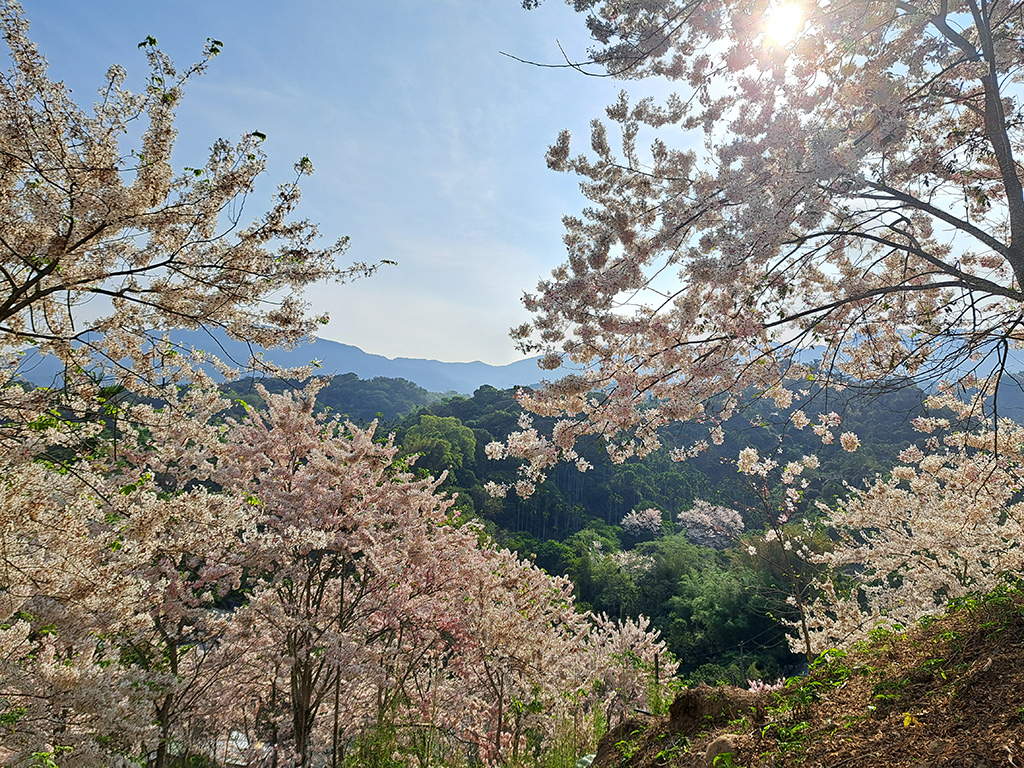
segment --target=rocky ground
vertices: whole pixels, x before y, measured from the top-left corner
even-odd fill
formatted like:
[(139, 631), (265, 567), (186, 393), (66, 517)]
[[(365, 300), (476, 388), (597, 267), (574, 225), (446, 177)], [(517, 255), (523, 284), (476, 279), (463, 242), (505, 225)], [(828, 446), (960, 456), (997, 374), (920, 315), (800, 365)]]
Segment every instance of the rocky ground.
[(846, 652), (832, 651), (813, 664), (809, 677), (791, 681), (782, 692), (756, 695), (742, 689), (701, 687), (682, 691), (666, 717), (644, 717), (618, 724), (603, 738), (592, 768), (650, 768), (657, 767), (760, 768), (798, 766), (829, 768), (980, 768), (997, 765), (1024, 768), (1024, 592), (1009, 588), (975, 600), (964, 600), (947, 615), (900, 634), (876, 630), (870, 643)]

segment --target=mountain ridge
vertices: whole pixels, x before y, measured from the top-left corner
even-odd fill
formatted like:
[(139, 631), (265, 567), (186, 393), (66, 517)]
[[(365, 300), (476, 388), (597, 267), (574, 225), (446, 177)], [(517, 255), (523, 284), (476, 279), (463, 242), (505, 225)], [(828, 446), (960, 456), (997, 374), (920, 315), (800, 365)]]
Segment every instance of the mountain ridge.
[[(469, 395), (482, 385), (490, 385), (500, 389), (535, 385), (543, 378), (534, 357), (501, 366), (480, 362), (445, 362), (422, 358), (390, 358), (365, 351), (355, 346), (323, 338), (303, 343), (291, 349), (277, 348), (269, 349), (233, 340), (223, 332), (187, 331), (177, 330), (170, 333), (172, 343), (180, 348), (201, 350), (243, 368), (251, 356), (259, 357), (280, 367), (291, 368), (305, 366), (318, 359), (320, 375), (355, 373), (361, 380), (382, 377), (408, 380), (431, 392), (455, 393)], [(54, 358), (40, 356), (32, 350), (27, 350), (21, 369), (24, 378), (39, 385), (60, 379), (64, 370)]]

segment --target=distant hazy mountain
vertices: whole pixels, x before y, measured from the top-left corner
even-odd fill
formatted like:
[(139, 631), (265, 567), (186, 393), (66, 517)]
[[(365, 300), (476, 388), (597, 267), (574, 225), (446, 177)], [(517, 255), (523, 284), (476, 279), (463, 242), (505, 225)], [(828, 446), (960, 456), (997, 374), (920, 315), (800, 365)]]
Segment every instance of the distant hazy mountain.
[[(537, 384), (542, 377), (534, 357), (503, 366), (496, 366), (480, 362), (454, 363), (412, 358), (391, 358), (365, 352), (357, 347), (323, 339), (301, 345), (291, 350), (265, 349), (230, 340), (225, 334), (177, 331), (172, 334), (172, 340), (183, 347), (199, 349), (242, 365), (255, 353), (279, 366), (294, 367), (305, 365), (314, 360), (321, 360), (323, 374), (355, 373), (361, 380), (382, 377), (406, 379), (431, 392), (454, 392), (470, 394), (485, 383), (498, 388)], [(25, 378), (37, 384), (47, 384), (60, 377), (62, 370), (53, 358), (40, 358), (29, 351), (22, 369)]]
[(297, 365), (304, 364), (313, 358), (321, 360), (323, 373), (354, 373), (363, 380), (380, 376), (406, 379), (432, 392), (455, 392), (470, 394), (479, 387), (486, 384), (502, 389), (522, 385), (534, 385), (542, 378), (535, 358), (527, 359), (503, 366), (495, 366), (481, 362), (453, 363), (414, 358), (390, 358), (365, 352), (357, 347), (321, 338), (313, 343), (288, 352), (289, 361), (277, 350), (265, 352), (267, 358), (279, 364)]

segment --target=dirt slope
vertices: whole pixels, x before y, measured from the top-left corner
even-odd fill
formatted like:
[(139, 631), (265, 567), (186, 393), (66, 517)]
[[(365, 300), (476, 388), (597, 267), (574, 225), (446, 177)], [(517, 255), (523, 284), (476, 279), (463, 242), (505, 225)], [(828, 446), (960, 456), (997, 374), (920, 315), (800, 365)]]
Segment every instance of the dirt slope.
[(871, 642), (848, 652), (830, 652), (816, 662), (808, 678), (791, 682), (784, 691), (760, 697), (739, 689), (702, 687), (681, 692), (667, 717), (646, 717), (620, 724), (604, 737), (593, 768), (709, 767), (718, 768), (802, 766), (828, 768), (981, 768), (989, 766), (1024, 768), (1024, 595), (1019, 587), (959, 603), (948, 615), (901, 634), (876, 631)]

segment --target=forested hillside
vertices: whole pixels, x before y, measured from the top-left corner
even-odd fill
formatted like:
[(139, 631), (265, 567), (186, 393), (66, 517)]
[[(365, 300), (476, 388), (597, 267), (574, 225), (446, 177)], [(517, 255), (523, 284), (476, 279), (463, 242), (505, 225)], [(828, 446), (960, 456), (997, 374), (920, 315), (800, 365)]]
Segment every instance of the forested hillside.
[[(431, 392), (405, 379), (378, 377), (370, 379), (361, 379), (353, 372), (330, 377), (317, 398), (318, 409), (330, 409), (334, 414), (365, 426), (377, 418), (389, 422), (418, 408), (432, 404), (455, 394)], [(257, 379), (248, 378), (222, 385), (221, 389), (225, 395), (235, 401), (259, 408), (266, 404), (256, 387)], [(259, 382), (267, 391), (277, 394), (290, 389), (301, 389), (301, 382), (264, 379)], [(243, 411), (236, 408), (231, 414), (238, 415)]]
[[(790, 650), (786, 628), (776, 620), (794, 615), (785, 600), (808, 586), (813, 572), (806, 563), (787, 563), (764, 542), (784, 501), (782, 485), (765, 488), (738, 471), (735, 460), (742, 448), (752, 446), (783, 464), (813, 453), (820, 463), (804, 476), (807, 482), (791, 521), (821, 519), (818, 503), (833, 506), (849, 493), (849, 479), (885, 475), (906, 448), (925, 444), (913, 421), (927, 412), (924, 393), (912, 387), (869, 397), (852, 390), (819, 398), (819, 411), (804, 408), (815, 419), (823, 412), (836, 412), (861, 441), (857, 451), (846, 451), (839, 443), (825, 447), (813, 432), (772, 427), (790, 416), (769, 400), (756, 400), (724, 425), (724, 441), (685, 461), (672, 461), (669, 449), (695, 441), (706, 429), (695, 424), (664, 431), (665, 451), (614, 464), (598, 439), (582, 455), (593, 467), (582, 473), (569, 463), (560, 467), (528, 498), (491, 496), (487, 483), (515, 483), (518, 461), (488, 458), (486, 447), (518, 430), (524, 413), (514, 391), (482, 386), (470, 397), (431, 394), (403, 380), (379, 378), (364, 382), (351, 374), (332, 378), (318, 395), (317, 408), (362, 424), (381, 418), (381, 430), (394, 430), (400, 449), (422, 476), (446, 477), (440, 489), (455, 498), (455, 507), (464, 520), (479, 520), (495, 540), (532, 560), (550, 574), (570, 577), (580, 606), (617, 618), (648, 616), (681, 663), (681, 673), (694, 681), (744, 683), (748, 679), (774, 679), (799, 668), (801, 657)], [(744, 527), (733, 535), (714, 536), (677, 518), (703, 504), (737, 511)], [(242, 381), (224, 392), (257, 408), (264, 404), (251, 381)], [(657, 514), (644, 525), (630, 524), (630, 513), (654, 509)], [(266, 381), (262, 384), (273, 393), (297, 388), (297, 382)], [(550, 421), (535, 419), (539, 430), (551, 429)], [(759, 556), (748, 554), (750, 543), (759, 544)], [(818, 538), (814, 546), (828, 547), (828, 538)], [(239, 416), (245, 412), (238, 406), (228, 413)]]
[[(582, 455), (594, 466), (583, 474), (571, 465), (562, 465), (528, 498), (490, 496), (484, 486), (489, 482), (516, 482), (517, 461), (488, 459), (485, 446), (514, 432), (523, 414), (513, 391), (481, 386), (471, 398), (447, 398), (403, 417), (395, 426), (403, 453), (418, 454), (414, 467), (436, 474), (449, 473), (441, 488), (458, 496), (456, 506), (464, 515), (483, 520), (492, 536), (553, 574), (570, 576), (582, 605), (615, 617), (650, 616), (692, 679), (742, 683), (748, 678), (776, 678), (799, 663), (789, 650), (784, 629), (772, 618), (791, 614), (784, 601), (793, 593), (792, 574), (773, 556), (750, 557), (745, 548), (768, 531), (783, 494), (780, 485), (765, 490), (738, 471), (735, 459), (742, 447), (753, 445), (783, 463), (815, 452), (821, 464), (810, 473), (793, 521), (820, 518), (816, 503), (831, 504), (846, 495), (849, 478), (872, 478), (894, 465), (900, 452), (925, 440), (911, 422), (925, 412), (923, 392), (910, 388), (867, 399), (852, 392), (821, 401), (821, 407), (842, 413), (844, 426), (861, 435), (861, 448), (850, 453), (838, 445), (821, 447), (818, 437), (791, 428), (785, 439), (758, 416), (779, 413), (772, 401), (757, 402), (726, 424), (724, 442), (684, 462), (671, 461), (666, 451), (613, 464), (598, 439)], [(695, 528), (688, 534), (676, 517), (701, 501), (739, 511), (745, 532), (711, 542)], [(665, 432), (666, 449), (692, 441), (704, 429), (695, 425)], [(655, 527), (631, 528), (623, 522), (630, 512), (654, 508), (658, 513)], [(543, 419), (535, 420), (539, 429), (551, 428)]]

